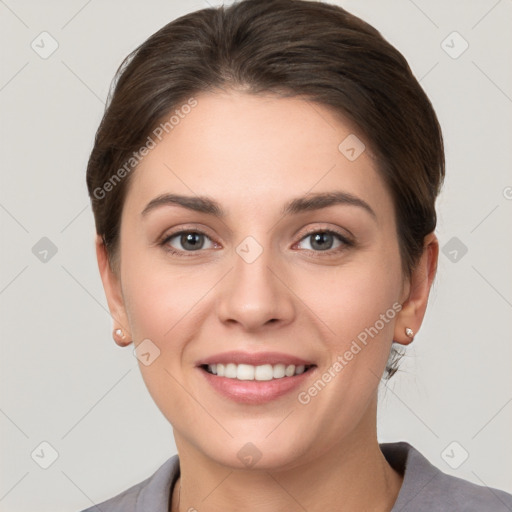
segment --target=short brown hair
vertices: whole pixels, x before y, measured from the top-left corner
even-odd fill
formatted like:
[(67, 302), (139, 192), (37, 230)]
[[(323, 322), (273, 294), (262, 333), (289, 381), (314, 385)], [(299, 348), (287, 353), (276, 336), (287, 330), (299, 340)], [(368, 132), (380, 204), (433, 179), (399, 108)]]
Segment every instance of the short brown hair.
[(121, 213), (131, 174), (125, 171), (120, 180), (112, 181), (115, 172), (123, 168), (163, 118), (195, 94), (222, 89), (240, 89), (252, 94), (275, 94), (285, 97), (299, 96), (328, 107), (354, 123), (364, 136), (377, 160), (377, 166), (393, 198), (403, 272), (410, 275), (423, 251), (424, 237), (436, 228), (435, 202), (444, 178), (444, 150), (441, 130), (432, 105), (400, 52), (387, 42), (375, 28), (338, 6), (314, 1), (298, 0), (242, 0), (228, 7), (208, 8), (180, 17), (162, 28), (126, 57), (117, 72), (106, 110), (96, 135), (87, 170), (87, 184), (95, 219), (97, 233), (102, 237), (114, 270), (117, 262)]

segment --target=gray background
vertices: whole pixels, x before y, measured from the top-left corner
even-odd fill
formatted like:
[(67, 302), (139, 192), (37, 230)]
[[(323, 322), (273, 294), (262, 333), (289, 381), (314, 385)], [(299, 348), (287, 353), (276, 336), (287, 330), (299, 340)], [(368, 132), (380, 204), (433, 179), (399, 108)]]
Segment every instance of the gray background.
[[(113, 73), (125, 55), (167, 22), (187, 12), (221, 2), (207, 1), (37, 1), (0, 0), (1, 73), (0, 90), (2, 157), (0, 200), (2, 246), (0, 266), (1, 364), (0, 412), (1, 450), (0, 511), (74, 511), (111, 496), (144, 479), (175, 451), (171, 427), (152, 402), (141, 378), (131, 347), (122, 351), (111, 339), (112, 326), (95, 261), (93, 220), (84, 180), (86, 163)], [(403, 53), (434, 104), (444, 131), (447, 161), (447, 181), (438, 203), (439, 223), (437, 231), (443, 250), (425, 322), (402, 363), (402, 371), (381, 389), (379, 426), (381, 441), (408, 440), (445, 472), (512, 492), (512, 346), (510, 333), (512, 306), (512, 216), (512, 29), (512, 0), (351, 0), (336, 2), (374, 25)], [(39, 53), (51, 50), (52, 40), (39, 34), (45, 30), (58, 44), (58, 49), (44, 60)], [(464, 39), (470, 46), (459, 57), (452, 58), (464, 48)], [(53, 253), (44, 236), (51, 240), (58, 252)]]

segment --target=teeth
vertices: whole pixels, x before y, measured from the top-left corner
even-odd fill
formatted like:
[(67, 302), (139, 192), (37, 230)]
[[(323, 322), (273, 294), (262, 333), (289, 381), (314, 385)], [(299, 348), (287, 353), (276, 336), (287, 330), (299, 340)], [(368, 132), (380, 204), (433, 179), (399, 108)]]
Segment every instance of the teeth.
[(273, 369), (272, 365), (267, 364), (265, 365), (257, 366), (255, 367), (255, 371), (254, 380), (263, 381), (265, 381), (272, 380), (273, 376)]
[(230, 363), (225, 366), (225, 371), (224, 376), (228, 378), (236, 378), (237, 376), (237, 365)]
[(221, 377), (225, 377), (240, 380), (250, 381), (254, 380), (259, 381), (266, 381), (299, 375), (306, 371), (306, 365), (290, 365), (280, 364), (272, 365), (268, 364), (257, 366), (242, 364), (237, 365), (233, 363), (223, 364), (217, 364), (208, 365), (208, 372)]
[(285, 376), (286, 368), (284, 364), (278, 364), (273, 366), (273, 378), (282, 378)]
[(286, 367), (285, 371), (285, 375), (288, 377), (293, 376), (295, 373), (295, 367), (294, 365), (290, 365)]
[(241, 364), (237, 366), (236, 378), (239, 380), (254, 380), (255, 376), (255, 367), (251, 365), (243, 364)]

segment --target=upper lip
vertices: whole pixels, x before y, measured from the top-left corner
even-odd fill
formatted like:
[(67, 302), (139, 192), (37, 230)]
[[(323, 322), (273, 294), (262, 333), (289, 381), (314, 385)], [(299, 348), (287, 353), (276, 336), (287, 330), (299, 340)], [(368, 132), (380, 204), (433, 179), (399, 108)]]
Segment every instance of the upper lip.
[(267, 364), (274, 365), (278, 364), (293, 365), (313, 365), (312, 361), (307, 361), (301, 358), (288, 354), (276, 352), (265, 352), (251, 353), (239, 351), (231, 351), (229, 352), (219, 353), (200, 360), (195, 364), (199, 366), (217, 364), (226, 364), (230, 363), (239, 364), (246, 364), (255, 366)]

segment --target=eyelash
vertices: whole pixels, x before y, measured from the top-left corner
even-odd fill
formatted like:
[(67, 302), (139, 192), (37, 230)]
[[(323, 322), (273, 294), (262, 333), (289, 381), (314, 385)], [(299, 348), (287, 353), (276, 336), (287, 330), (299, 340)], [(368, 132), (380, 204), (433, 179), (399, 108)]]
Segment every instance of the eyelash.
[[(316, 257), (323, 257), (336, 256), (341, 252), (351, 247), (356, 246), (354, 242), (335, 230), (325, 229), (317, 229), (306, 232), (299, 241), (300, 242), (312, 235), (320, 233), (334, 235), (343, 245), (335, 249), (331, 249), (323, 251), (317, 251), (306, 249), (306, 251), (311, 252)], [(199, 229), (183, 230), (172, 233), (164, 238), (159, 245), (163, 246), (164, 250), (173, 255), (180, 257), (193, 257), (194, 255), (202, 250), (194, 251), (184, 251), (178, 250), (169, 245), (168, 244), (170, 240), (180, 235), (193, 233), (202, 235), (210, 239), (210, 237), (203, 231)]]

